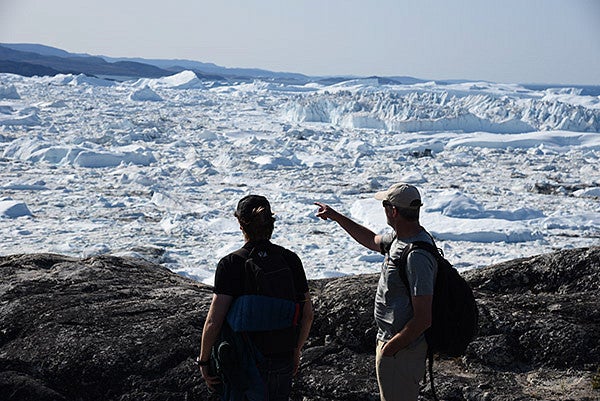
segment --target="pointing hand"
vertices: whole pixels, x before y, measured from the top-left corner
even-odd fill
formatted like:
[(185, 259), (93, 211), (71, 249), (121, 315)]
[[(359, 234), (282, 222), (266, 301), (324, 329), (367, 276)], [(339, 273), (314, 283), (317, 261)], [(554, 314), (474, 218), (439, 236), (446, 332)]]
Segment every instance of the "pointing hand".
[(334, 216), (338, 214), (338, 212), (337, 212), (328, 205), (320, 202), (315, 202), (313, 203), (319, 207), (319, 208), (316, 214), (316, 216), (324, 220), (325, 220), (329, 219), (334, 220)]

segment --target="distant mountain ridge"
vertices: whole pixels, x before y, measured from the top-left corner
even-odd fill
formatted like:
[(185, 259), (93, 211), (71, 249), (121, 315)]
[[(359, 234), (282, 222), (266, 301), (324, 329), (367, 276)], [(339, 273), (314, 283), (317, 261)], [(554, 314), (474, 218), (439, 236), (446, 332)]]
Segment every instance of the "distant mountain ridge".
[(235, 76), (270, 77), (275, 76), (280, 78), (287, 77), (295, 79), (305, 80), (309, 78), (303, 74), (282, 72), (276, 72), (260, 69), (222, 67), (215, 64), (183, 59), (150, 59), (126, 57), (122, 57), (118, 58), (100, 55), (96, 56), (83, 53), (70, 53), (64, 50), (44, 45), (36, 44), (0, 44), (1, 46), (9, 48), (13, 50), (34, 53), (45, 56), (64, 57), (62, 58), (81, 57), (85, 58), (92, 57), (98, 57), (109, 63), (130, 62), (155, 66), (171, 73), (186, 70), (198, 71), (204, 73), (228, 76)]
[[(249, 68), (231, 68), (219, 66), (215, 64), (183, 59), (154, 59), (132, 58), (118, 58), (77, 53), (71, 53), (64, 50), (45, 45), (24, 43), (14, 44), (0, 43), (0, 72), (7, 72), (25, 76), (67, 74), (82, 74), (117, 80), (141, 78), (154, 78), (171, 75), (186, 70), (191, 70), (201, 79), (220, 81), (251, 81), (255, 79), (261, 79), (290, 84), (305, 84), (309, 82), (318, 82), (330, 84), (358, 78), (345, 76), (319, 77), (310, 77), (299, 73), (283, 72), (275, 72), (261, 69)], [(427, 81), (410, 77), (368, 77), (378, 79), (380, 84), (412, 84)]]
[[(84, 53), (73, 53), (47, 45), (26, 43), (0, 43), (0, 73), (11, 73), (24, 76), (52, 76), (58, 74), (82, 74), (105, 79), (121, 81), (140, 78), (155, 78), (172, 75), (185, 70), (193, 71), (202, 80), (224, 82), (250, 82), (256, 79), (270, 81), (284, 84), (301, 85), (312, 82), (328, 85), (354, 80), (369, 79), (376, 79), (379, 85), (410, 85), (428, 82), (433, 82), (438, 85), (446, 85), (470, 82), (482, 82), (465, 79), (423, 79), (406, 76), (352, 76), (344, 75), (322, 76), (308, 76), (303, 74), (290, 72), (276, 72), (255, 68), (233, 68), (220, 66), (215, 64), (183, 59), (150, 59), (126, 57), (118, 58), (100, 55), (92, 55)], [(581, 95), (600, 96), (600, 85), (581, 85), (550, 83), (518, 83), (527, 89), (542, 90), (550, 88), (578, 88)]]
[(16, 44), (8, 44), (0, 43), (1, 46), (9, 48), (15, 50), (25, 52), (35, 53), (40, 55), (49, 56), (63, 57), (86, 56), (90, 56), (89, 54), (71, 53), (61, 49), (45, 45), (39, 44), (20, 43)]
[(25, 76), (67, 74), (83, 74), (117, 80), (141, 78), (154, 78), (172, 75), (185, 70), (191, 70), (201, 79), (222, 81), (235, 80), (252, 80), (256, 78), (269, 79), (291, 83), (302, 83), (310, 82), (310, 78), (301, 74), (274, 72), (258, 69), (228, 68), (209, 63), (178, 59), (172, 60), (132, 58), (117, 58), (77, 53), (70, 53), (61, 49), (39, 44), (10, 44), (0, 43), (0, 72), (7, 72)]
[(48, 75), (52, 71), (68, 74), (83, 74), (95, 76), (122, 77), (150, 77), (154, 78), (172, 74), (173, 73), (151, 65), (140, 63), (119, 61), (114, 63), (109, 63), (102, 58), (95, 56), (73, 55), (66, 52), (60, 53), (58, 49), (50, 54), (48, 47), (39, 48), (44, 54), (33, 52), (35, 48), (30, 46), (27, 51), (17, 50), (6, 45), (0, 45), (0, 65), (8, 66), (11, 70), (4, 70), (0, 72), (9, 72), (21, 75)]

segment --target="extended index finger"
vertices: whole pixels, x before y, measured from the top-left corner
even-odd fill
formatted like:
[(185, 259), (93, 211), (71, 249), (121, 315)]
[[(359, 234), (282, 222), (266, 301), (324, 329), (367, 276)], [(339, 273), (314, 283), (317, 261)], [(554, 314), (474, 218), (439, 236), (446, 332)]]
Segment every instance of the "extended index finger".
[(316, 215), (322, 217), (323, 214), (327, 214), (329, 210), (329, 208), (326, 204), (319, 202), (315, 202), (313, 203), (319, 207), (319, 208)]

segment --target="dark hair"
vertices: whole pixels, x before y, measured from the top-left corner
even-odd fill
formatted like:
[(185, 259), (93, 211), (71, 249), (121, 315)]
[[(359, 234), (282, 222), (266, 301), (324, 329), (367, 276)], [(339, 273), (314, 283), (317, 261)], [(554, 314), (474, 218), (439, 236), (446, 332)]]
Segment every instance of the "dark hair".
[(275, 219), (271, 210), (269, 202), (265, 197), (258, 195), (250, 195), (243, 198), (239, 201), (238, 206), (234, 214), (237, 218), (240, 225), (247, 239), (250, 240), (270, 239), (273, 232)]
[(419, 211), (420, 211), (417, 207), (417, 209), (402, 208), (394, 206), (398, 212), (399, 215), (403, 218), (408, 221), (418, 221), (419, 219)]

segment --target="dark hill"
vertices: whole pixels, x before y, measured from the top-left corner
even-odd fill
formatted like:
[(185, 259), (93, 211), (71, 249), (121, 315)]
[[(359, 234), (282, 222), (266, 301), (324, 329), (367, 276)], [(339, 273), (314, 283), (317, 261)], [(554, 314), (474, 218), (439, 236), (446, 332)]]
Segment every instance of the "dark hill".
[(251, 82), (257, 78), (292, 84), (304, 84), (310, 80), (302, 74), (273, 72), (257, 69), (229, 68), (217, 66), (211, 63), (204, 63), (186, 60), (159, 60), (136, 58), (114, 58), (102, 56), (93, 56), (86, 54), (70, 53), (58, 48), (36, 44), (0, 44), (0, 72), (12, 73), (25, 76), (67, 74), (82, 74), (118, 80), (141, 78), (154, 78), (171, 75), (186, 70), (192, 70), (200, 79), (222, 83), (227, 82)]
[(0, 72), (9, 73), (30, 77), (35, 76), (53, 76), (59, 74), (60, 72), (52, 68), (43, 66), (41, 65), (24, 62), (5, 60), (0, 60)]
[[(216, 400), (207, 391), (192, 361), (198, 352), (202, 328), (211, 298), (211, 288), (175, 274), (164, 268), (145, 261), (107, 256), (80, 259), (48, 254), (0, 256), (0, 397), (3, 401), (24, 400)], [(442, 400), (497, 401), (554, 400), (591, 401), (600, 399), (600, 391), (591, 384), (600, 380), (597, 370), (600, 359), (600, 247), (564, 251), (509, 262), (465, 273), (474, 288), (481, 314), (481, 331), (464, 358), (452, 360), (437, 360), (435, 366), (438, 394)], [(310, 281), (316, 318), (293, 391), (293, 400), (378, 400), (377, 387), (374, 375), (374, 335), (372, 305), (377, 278), (374, 274)], [(430, 388), (423, 386), (422, 400), (431, 400)]]
[[(67, 74), (79, 74), (107, 76), (148, 77), (158, 77), (172, 75), (173, 72), (161, 69), (157, 67), (141, 63), (131, 62), (121, 62), (109, 63), (100, 57), (88, 56), (74, 56), (62, 57), (51, 55), (45, 55), (31, 52), (16, 50), (0, 45), (0, 68), (7, 62), (18, 63), (12, 65), (22, 65), (24, 69), (30, 69), (30, 65), (38, 66), (48, 68), (52, 71)], [(14, 73), (16, 71), (11, 71), (0, 69), (0, 72), (9, 72)], [(28, 75), (24, 72), (16, 72), (20, 75)]]

